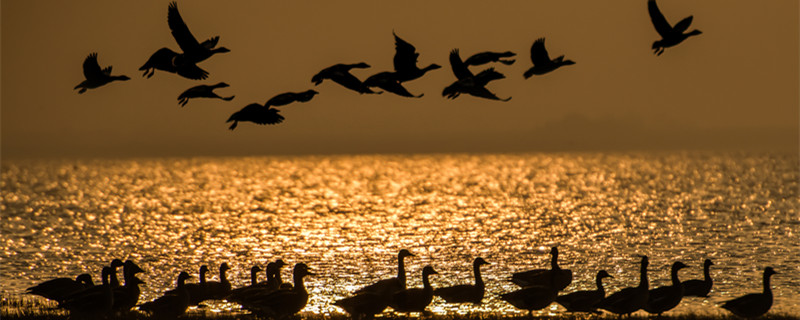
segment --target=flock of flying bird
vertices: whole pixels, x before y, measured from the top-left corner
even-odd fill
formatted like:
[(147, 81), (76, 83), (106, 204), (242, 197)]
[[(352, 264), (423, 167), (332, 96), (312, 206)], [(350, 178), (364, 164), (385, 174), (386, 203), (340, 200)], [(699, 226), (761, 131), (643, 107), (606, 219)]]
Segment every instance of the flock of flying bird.
[[(368, 63), (337, 64), (322, 70), (310, 79), (317, 86), (327, 79), (361, 94), (378, 94), (384, 91), (372, 91), (376, 87), (403, 97), (416, 98), (423, 96), (411, 94), (402, 83), (420, 78), (429, 71), (442, 68), (435, 63), (421, 69), (417, 66), (419, 54), (414, 46), (394, 34), (396, 52), (393, 59), (394, 71), (386, 71), (375, 74), (362, 81), (349, 72), (355, 68), (369, 68)], [(226, 47), (217, 47), (218, 35), (200, 43), (189, 30), (178, 10), (176, 2), (169, 4), (167, 20), (170, 30), (182, 52), (178, 53), (166, 47), (155, 52), (140, 69), (148, 79), (158, 70), (174, 73), (192, 80), (206, 79), (209, 73), (196, 65), (216, 54), (230, 52)], [(462, 61), (458, 49), (453, 49), (449, 56), (449, 61), (456, 80), (442, 91), (442, 96), (455, 100), (461, 93), (492, 100), (507, 101), (512, 97), (500, 99), (486, 87), (489, 82), (506, 77), (491, 67), (474, 74), (468, 67), (497, 62), (508, 65), (516, 61), (508, 58), (516, 55), (512, 52), (480, 52)], [(227, 121), (232, 123), (229, 129), (235, 129), (239, 121), (249, 121), (260, 125), (281, 123), (284, 118), (275, 107), (283, 106), (294, 102), (307, 102), (319, 93), (313, 89), (301, 92), (286, 92), (269, 99), (264, 105), (253, 103), (232, 114)], [(651, 21), (661, 38), (653, 43), (652, 48), (657, 55), (663, 54), (665, 48), (675, 46), (691, 36), (701, 34), (699, 30), (686, 31), (693, 20), (691, 15), (672, 26), (657, 7), (655, 0), (648, 0), (648, 8)], [(576, 64), (562, 55), (551, 60), (545, 46), (543, 37), (533, 43), (530, 54), (533, 66), (523, 73), (524, 78), (549, 73), (563, 66)], [(111, 76), (111, 66), (101, 69), (97, 59), (97, 53), (91, 53), (82, 64), (86, 80), (75, 87), (81, 93), (117, 80), (130, 80), (126, 75)], [(189, 88), (178, 96), (179, 104), (184, 107), (192, 98), (214, 98), (230, 101), (234, 96), (222, 97), (215, 93), (214, 89), (227, 87), (227, 83), (221, 82), (214, 85), (201, 85)]]
[[(141, 280), (135, 275), (144, 271), (133, 262), (116, 259), (102, 270), (102, 285), (94, 285), (90, 274), (82, 274), (73, 280), (69, 278), (56, 278), (28, 288), (26, 292), (57, 301), (60, 307), (69, 310), (71, 317), (79, 319), (97, 319), (130, 312), (133, 307), (156, 318), (175, 318), (184, 314), (189, 306), (197, 305), (206, 300), (224, 300), (240, 304), (244, 308), (259, 316), (281, 319), (294, 315), (307, 305), (309, 294), (302, 278), (313, 274), (305, 263), (297, 263), (293, 270), (293, 284), (282, 282), (280, 272), (287, 264), (281, 259), (266, 264), (266, 281), (258, 282), (258, 273), (263, 270), (257, 265), (251, 268), (250, 284), (234, 290), (225, 273), (230, 269), (227, 263), (220, 264), (218, 281), (205, 280), (209, 269), (206, 265), (200, 266), (198, 283), (186, 283), (191, 277), (185, 270), (179, 273), (176, 287), (153, 301), (138, 304)], [(671, 266), (671, 285), (650, 289), (647, 271), (649, 263), (647, 256), (641, 256), (640, 282), (638, 286), (625, 288), (607, 296), (602, 284), (603, 278), (614, 278), (603, 269), (596, 274), (596, 290), (578, 291), (562, 295), (558, 293), (572, 283), (572, 270), (559, 268), (558, 249), (554, 246), (551, 250), (551, 268), (513, 273), (509, 280), (522, 289), (502, 294), (500, 298), (517, 308), (530, 311), (542, 309), (555, 302), (563, 306), (567, 311), (600, 313), (599, 309), (621, 315), (629, 315), (639, 310), (659, 315), (676, 307), (685, 296), (708, 297), (713, 285), (710, 275), (711, 260), (704, 261), (704, 279), (679, 281), (678, 271), (688, 266), (678, 260)], [(343, 309), (355, 319), (370, 319), (390, 307), (396, 312), (425, 312), (435, 296), (439, 296), (447, 303), (462, 303), (481, 304), (485, 294), (485, 284), (481, 276), (480, 266), (490, 264), (479, 256), (473, 260), (474, 284), (465, 284), (433, 289), (428, 277), (439, 273), (431, 266), (425, 266), (422, 271), (423, 288), (407, 288), (404, 258), (415, 255), (403, 248), (398, 254), (398, 276), (381, 280), (357, 290), (349, 297), (335, 301), (334, 305)], [(750, 294), (726, 302), (720, 306), (738, 316), (750, 318), (761, 316), (770, 309), (773, 301), (769, 276), (777, 273), (770, 267), (766, 267), (763, 274), (763, 292)], [(123, 266), (124, 285), (119, 283), (116, 269)]]

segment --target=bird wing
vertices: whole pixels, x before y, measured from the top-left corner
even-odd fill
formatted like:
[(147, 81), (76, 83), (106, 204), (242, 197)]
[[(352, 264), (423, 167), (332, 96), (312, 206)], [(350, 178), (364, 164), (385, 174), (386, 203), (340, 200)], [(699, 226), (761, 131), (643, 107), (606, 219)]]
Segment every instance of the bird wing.
[(683, 33), (690, 26), (694, 16), (690, 16), (680, 21), (674, 26), (673, 31), (679, 33)]
[(217, 44), (219, 39), (219, 36), (216, 36), (211, 38), (199, 44), (209, 50), (214, 48)]
[(651, 20), (657, 32), (663, 37), (667, 37), (674, 31), (664, 16), (659, 9), (657, 5), (655, 0), (648, 0), (648, 9)]
[(396, 52), (393, 61), (395, 71), (399, 71), (412, 70), (417, 68), (416, 63), (419, 55), (416, 51), (415, 47), (409, 43), (405, 41), (399, 37), (393, 32), (395, 39), (395, 48)]
[(459, 79), (469, 78), (474, 76), (469, 70), (466, 64), (464, 64), (459, 55), (459, 49), (453, 49), (450, 54), (449, 58), (452, 69), (455, 76)]
[(86, 79), (96, 79), (104, 77), (104, 73), (101, 69), (97, 60), (97, 53), (91, 53), (85, 60), (83, 64), (83, 69), (84, 75)]
[(285, 118), (279, 114), (277, 109), (267, 108), (265, 107), (260, 114), (261, 115), (252, 122), (259, 124), (267, 124), (272, 125), (282, 123)]
[(486, 88), (484, 87), (479, 87), (481, 88), (476, 88), (470, 91), (469, 94), (478, 97), (494, 100), (505, 101), (509, 101), (511, 98), (502, 99), (498, 97), (493, 93)]
[(179, 46), (183, 51), (185, 53), (199, 50), (201, 46), (199, 42), (195, 38), (190, 31), (179, 13), (176, 2), (171, 2), (168, 9), (168, 24), (172, 34)]
[(543, 65), (550, 64), (551, 60), (547, 51), (544, 44), (545, 38), (540, 38), (533, 42), (531, 49), (531, 59), (534, 65)]
[(178, 68), (177, 73), (178, 74), (186, 78), (193, 80), (199, 80), (206, 79), (209, 73), (201, 68), (194, 64), (188, 64), (182, 66)]

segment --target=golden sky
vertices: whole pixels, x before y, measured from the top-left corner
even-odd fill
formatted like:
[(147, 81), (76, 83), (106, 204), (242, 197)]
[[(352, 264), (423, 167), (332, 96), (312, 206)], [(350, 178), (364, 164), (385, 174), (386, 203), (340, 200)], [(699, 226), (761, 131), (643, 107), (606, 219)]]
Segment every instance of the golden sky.
[[(798, 150), (800, 85), (800, 3), (795, 0), (747, 1), (659, 0), (659, 6), (671, 24), (693, 14), (692, 27), (704, 32), (655, 57), (650, 44), (659, 38), (649, 19), (646, 1), (206, 1), (180, 1), (177, 5), (190, 30), (199, 41), (218, 35), (220, 45), (231, 49), (198, 64), (211, 73), (207, 80), (194, 81), (160, 71), (148, 80), (137, 69), (159, 48), (179, 49), (167, 26), (167, 1), (67, 1), (3, 0), (2, 5), (2, 157), (94, 157), (365, 153), (467, 152), (508, 152), (582, 150)], [(352, 72), (362, 80), (374, 73), (391, 70), (394, 47), (393, 31), (418, 49), (420, 67), (433, 63), (444, 66), (404, 85), (413, 94), (425, 93), (421, 99), (408, 99), (391, 94), (361, 95), (328, 81), (316, 87), (309, 80), (320, 70), (337, 63), (366, 62), (373, 67)], [(440, 92), (455, 79), (448, 63), (449, 51), (459, 48), (463, 58), (481, 51), (512, 51), (518, 53), (515, 65), (492, 65), (507, 77), (488, 84), (488, 88), (509, 102), (497, 102), (464, 95), (449, 101)], [(224, 120), (249, 103), (262, 103), (281, 92), (312, 90), (321, 92), (309, 102), (280, 107), (286, 122), (272, 127), (243, 122), (231, 132)], [(101, 66), (113, 65), (113, 73), (131, 76), (131, 81), (113, 83), (79, 95), (73, 87), (83, 80), (81, 63), (90, 52), (98, 52)], [(543, 76), (523, 80), (522, 73), (531, 66), (529, 51), (534, 40), (544, 36), (551, 58), (562, 54), (577, 63)], [(236, 95), (232, 102), (197, 98), (181, 109), (176, 97), (190, 86), (227, 82), (231, 87), (216, 90), (222, 96)]]

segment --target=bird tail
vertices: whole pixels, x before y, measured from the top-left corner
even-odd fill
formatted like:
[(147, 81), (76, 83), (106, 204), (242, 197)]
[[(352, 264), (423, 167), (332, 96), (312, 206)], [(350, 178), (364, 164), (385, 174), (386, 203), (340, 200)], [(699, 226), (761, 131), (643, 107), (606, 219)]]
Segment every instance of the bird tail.
[(237, 127), (238, 121), (236, 120), (234, 120), (232, 125), (229, 128), (229, 130), (233, 130)]
[(515, 61), (515, 59), (510, 59), (512, 60), (498, 60), (499, 62), (504, 64), (507, 65), (512, 65)]
[(228, 97), (222, 97), (221, 99), (225, 101), (230, 101), (236, 96), (232, 96)]

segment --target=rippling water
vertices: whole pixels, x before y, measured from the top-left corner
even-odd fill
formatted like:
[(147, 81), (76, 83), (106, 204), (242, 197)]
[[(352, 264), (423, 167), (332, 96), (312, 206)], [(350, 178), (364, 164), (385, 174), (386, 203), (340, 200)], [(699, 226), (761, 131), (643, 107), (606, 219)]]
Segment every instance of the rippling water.
[[(797, 155), (690, 153), (638, 154), (595, 154), (360, 156), (216, 158), (179, 159), (52, 161), (5, 161), (2, 166), (1, 291), (14, 294), (41, 280), (90, 272), (98, 282), (100, 267), (114, 258), (132, 258), (145, 269), (142, 301), (151, 300), (173, 284), (180, 269), (195, 274), (201, 263), (216, 269), (222, 261), (233, 266), (228, 275), (235, 287), (249, 282), (249, 267), (281, 258), (289, 263), (305, 262), (319, 274), (306, 280), (312, 298), (304, 311), (316, 313), (342, 313), (332, 302), (359, 287), (396, 274), (396, 252), (405, 247), (417, 255), (406, 259), (410, 287), (421, 286), (420, 273), (424, 265), (433, 265), (440, 274), (432, 277), (433, 287), (472, 281), (471, 260), (480, 255), (492, 264), (482, 268), (488, 294), (482, 307), (446, 305), (437, 299), (428, 309), (437, 312), (519, 312), (496, 296), (516, 288), (506, 280), (512, 272), (549, 267), (549, 246), (559, 246), (561, 267), (572, 269), (576, 277), (566, 291), (594, 288), (594, 273), (606, 268), (615, 278), (606, 280), (608, 292), (638, 284), (638, 254), (649, 254), (651, 287), (669, 284), (669, 264), (679, 259), (692, 267), (681, 271), (681, 279), (702, 278), (702, 259), (712, 258), (715, 286), (710, 299), (688, 298), (674, 312), (719, 313), (718, 302), (761, 289), (761, 269), (772, 265), (780, 274), (773, 276), (775, 302), (772, 311), (800, 314), (800, 233), (799, 160)], [(236, 304), (212, 304), (212, 310), (237, 309)], [(562, 312), (554, 303), (545, 313)], [(282, 277), (289, 280), (290, 267)]]

